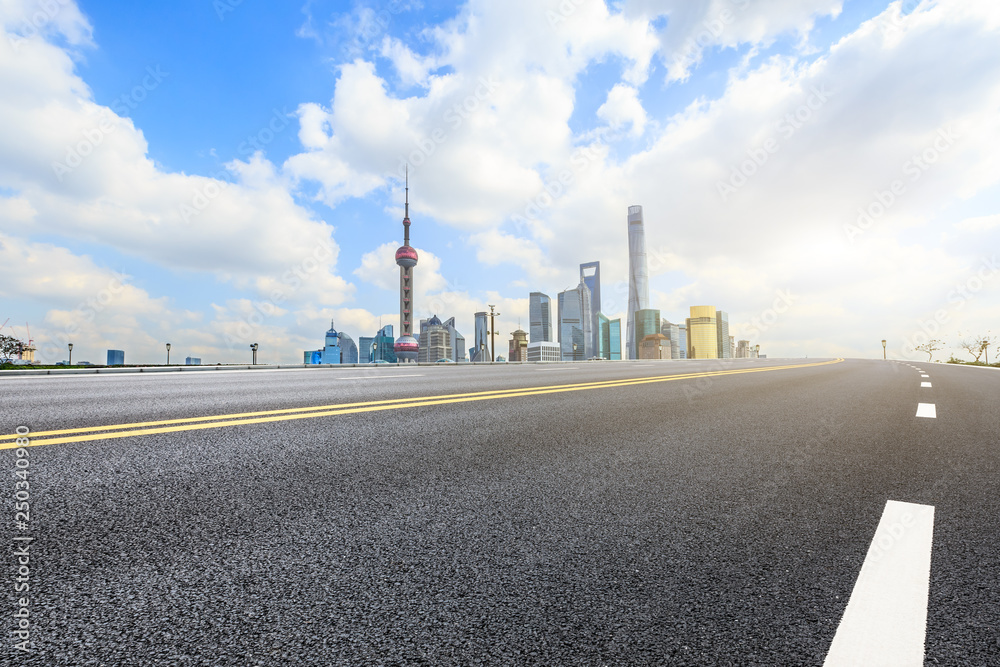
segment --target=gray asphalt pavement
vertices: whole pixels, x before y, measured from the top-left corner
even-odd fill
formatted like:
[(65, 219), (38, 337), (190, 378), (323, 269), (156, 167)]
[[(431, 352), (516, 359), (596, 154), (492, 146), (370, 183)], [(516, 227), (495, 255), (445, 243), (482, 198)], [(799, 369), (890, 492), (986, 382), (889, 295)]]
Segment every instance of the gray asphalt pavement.
[[(926, 637), (926, 665), (1000, 665), (1000, 476), (1000, 371), (937, 364), (850, 360), (823, 365), (811, 360), (431, 367), (0, 378), (0, 433), (27, 426), (32, 442), (44, 443), (47, 431), (435, 396), (446, 397), (419, 405), (287, 420), (288, 414), (257, 416), (274, 420), (180, 431), (161, 423), (134, 437), (56, 443), (0, 452), (4, 474), (5, 608), (17, 612), (21, 595), (28, 597), (30, 651), (4, 646), (0, 665), (822, 665), (887, 500), (933, 505), (936, 509)], [(18, 527), (14, 508), (19, 457), (29, 460), (30, 520)], [(18, 545), (30, 544), (30, 592), (15, 592)], [(524, 392), (482, 401), (454, 395), (525, 388)], [(936, 419), (916, 417), (918, 403), (935, 404)], [(545, 393), (541, 388), (583, 383), (605, 385)], [(674, 374), (692, 376), (665, 382), (624, 383)], [(705, 376), (696, 374), (783, 367), (797, 368)], [(5, 613), (11, 633), (18, 620)]]

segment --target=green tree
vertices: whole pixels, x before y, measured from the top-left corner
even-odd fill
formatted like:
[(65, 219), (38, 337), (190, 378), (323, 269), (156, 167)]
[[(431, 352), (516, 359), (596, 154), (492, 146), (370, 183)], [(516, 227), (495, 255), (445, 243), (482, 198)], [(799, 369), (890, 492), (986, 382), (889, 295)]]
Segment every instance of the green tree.
[(915, 347), (914, 350), (927, 353), (929, 356), (928, 362), (933, 360), (933, 353), (938, 350), (943, 348), (943, 342), (938, 339), (932, 339), (926, 343)]
[(21, 341), (12, 337), (0, 334), (0, 363), (6, 363), (12, 360), (20, 353), (22, 346)]

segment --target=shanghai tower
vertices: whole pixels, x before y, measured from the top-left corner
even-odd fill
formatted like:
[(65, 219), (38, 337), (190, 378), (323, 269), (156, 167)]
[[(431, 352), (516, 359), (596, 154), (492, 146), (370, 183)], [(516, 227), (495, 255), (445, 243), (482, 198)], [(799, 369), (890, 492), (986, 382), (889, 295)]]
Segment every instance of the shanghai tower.
[(413, 333), (412, 327), (413, 319), (413, 268), (418, 264), (418, 254), (409, 244), (410, 221), (408, 215), (408, 174), (407, 172), (406, 183), (405, 211), (403, 220), (404, 236), (403, 245), (396, 251), (395, 260), (400, 269), (400, 337), (395, 341), (394, 350), (399, 361), (407, 363), (414, 363), (418, 360), (419, 344)]
[(628, 210), (629, 273), (629, 298), (627, 316), (626, 347), (626, 359), (637, 359), (637, 354), (635, 336), (635, 312), (649, 308), (648, 274), (642, 206), (630, 206)]

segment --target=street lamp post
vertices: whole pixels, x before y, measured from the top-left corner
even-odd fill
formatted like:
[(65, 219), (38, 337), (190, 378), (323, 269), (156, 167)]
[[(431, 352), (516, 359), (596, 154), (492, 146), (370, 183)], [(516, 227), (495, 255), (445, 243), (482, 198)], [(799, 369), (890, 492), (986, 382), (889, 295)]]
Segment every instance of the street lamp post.
[(759, 358), (759, 354), (760, 346), (758, 343), (755, 347), (755, 358)]
[(68, 365), (72, 367), (72, 359), (73, 343), (68, 343), (69, 359)]
[(170, 343), (166, 343), (166, 365), (170, 366), (169, 365), (169, 361), (170, 355), (171, 345)]
[(883, 349), (883, 359), (886, 360), (886, 348), (887, 342), (884, 338), (881, 342)]
[(252, 364), (255, 365), (257, 364), (257, 359), (258, 343), (249, 344), (252, 351)]

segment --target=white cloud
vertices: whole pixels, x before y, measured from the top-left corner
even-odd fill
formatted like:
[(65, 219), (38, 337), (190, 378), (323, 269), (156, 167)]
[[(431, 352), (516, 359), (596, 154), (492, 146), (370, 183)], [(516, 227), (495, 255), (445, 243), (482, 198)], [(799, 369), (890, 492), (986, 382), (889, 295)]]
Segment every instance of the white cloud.
[(612, 129), (617, 130), (624, 126), (630, 126), (630, 135), (637, 138), (643, 134), (648, 118), (640, 100), (636, 89), (630, 86), (622, 84), (616, 84), (608, 94), (606, 102), (598, 109), (597, 116), (609, 123)]

